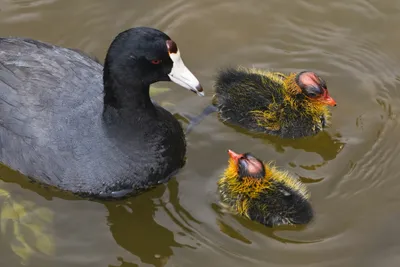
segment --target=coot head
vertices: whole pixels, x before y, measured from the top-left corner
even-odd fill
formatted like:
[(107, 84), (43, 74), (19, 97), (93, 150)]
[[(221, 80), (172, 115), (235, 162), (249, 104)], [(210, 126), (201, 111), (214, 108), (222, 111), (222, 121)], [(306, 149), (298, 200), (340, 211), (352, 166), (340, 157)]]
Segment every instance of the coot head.
[(264, 163), (260, 160), (249, 153), (239, 154), (231, 150), (227, 150), (230, 158), (233, 162), (234, 165), (236, 165), (238, 178), (241, 179), (245, 177), (251, 178), (260, 179), (264, 178), (266, 173)]
[(319, 102), (328, 105), (332, 106), (336, 106), (336, 102), (329, 94), (326, 83), (324, 80), (315, 73), (310, 71), (304, 71), (297, 74), (296, 78), (296, 82), (302, 91), (302, 93), (306, 95), (311, 101)]
[(144, 27), (137, 27), (125, 31), (118, 34), (111, 44), (106, 56), (104, 68), (104, 83), (106, 91), (121, 91), (117, 93), (108, 93), (113, 96), (119, 95), (119, 98), (124, 97), (124, 94), (129, 94), (128, 90), (138, 90), (138, 88), (148, 89), (150, 84), (160, 81), (172, 81), (189, 90), (203, 96), (203, 89), (198, 80), (185, 65), (181, 57), (177, 44), (166, 34), (156, 29)]

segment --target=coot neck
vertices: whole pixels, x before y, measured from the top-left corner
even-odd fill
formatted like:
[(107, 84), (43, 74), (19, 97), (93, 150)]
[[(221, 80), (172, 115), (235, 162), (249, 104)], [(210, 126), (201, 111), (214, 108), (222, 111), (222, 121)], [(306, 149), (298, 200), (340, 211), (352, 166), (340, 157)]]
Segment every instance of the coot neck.
[[(134, 71), (130, 71), (127, 74), (125, 66), (120, 66), (110, 69), (107, 60), (104, 67), (103, 81), (104, 85), (104, 113), (111, 113), (116, 114), (125, 120), (133, 121), (137, 118), (145, 116), (154, 116), (156, 112), (155, 107), (151, 101), (149, 91), (150, 84), (140, 79), (141, 75), (139, 68)], [(132, 70), (132, 66), (128, 69)]]

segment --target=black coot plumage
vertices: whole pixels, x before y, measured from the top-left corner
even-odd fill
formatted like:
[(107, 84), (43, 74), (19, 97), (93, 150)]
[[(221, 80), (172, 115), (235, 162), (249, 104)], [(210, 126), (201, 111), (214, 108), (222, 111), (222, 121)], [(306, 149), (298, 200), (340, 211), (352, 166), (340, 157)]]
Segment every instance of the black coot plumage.
[(0, 162), (36, 181), (68, 191), (87, 196), (106, 197), (121, 197), (125, 195), (138, 193), (165, 181), (183, 166), (186, 149), (185, 137), (181, 126), (171, 113), (151, 101), (149, 94), (149, 85), (159, 81), (172, 81), (201, 95), (203, 90), (195, 76), (185, 67), (176, 44), (164, 33), (155, 29), (144, 27), (138, 27), (121, 32), (113, 41), (107, 53), (104, 66), (82, 53), (30, 39), (18, 38), (0, 38)]

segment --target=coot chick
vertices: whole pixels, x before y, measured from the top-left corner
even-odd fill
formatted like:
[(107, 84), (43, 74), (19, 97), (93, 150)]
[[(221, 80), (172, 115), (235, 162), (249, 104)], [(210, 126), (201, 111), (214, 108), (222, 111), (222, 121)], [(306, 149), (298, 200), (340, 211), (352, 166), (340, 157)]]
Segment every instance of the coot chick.
[(184, 165), (186, 148), (185, 136), (180, 124), (171, 113), (151, 101), (149, 94), (149, 85), (159, 81), (172, 81), (202, 96), (203, 90), (198, 80), (185, 66), (176, 43), (164, 33), (153, 28), (137, 27), (121, 32), (112, 42), (106, 55), (104, 67), (93, 59), (81, 52), (30, 39), (20, 38), (0, 38), (0, 161), (11, 168), (18, 171), (36, 181), (84, 196), (119, 198), (128, 194), (136, 194), (167, 180)]
[(260, 132), (285, 138), (297, 138), (316, 135), (327, 125), (330, 116), (327, 105), (336, 106), (335, 100), (329, 95), (325, 81), (315, 73), (310, 71), (304, 71), (287, 75), (276, 72), (267, 72), (262, 70), (240, 67), (236, 68), (230, 68), (220, 71), (215, 81), (215, 95), (213, 101), (222, 120), (256, 132)]
[(305, 186), (298, 180), (292, 177), (286, 172), (278, 171), (276, 167), (268, 163), (263, 162), (249, 153), (238, 154), (229, 149), (229, 164), (222, 177), (218, 182), (218, 185), (222, 203), (227, 206), (230, 210), (249, 219), (260, 223), (269, 227), (283, 225), (296, 225), (309, 223), (313, 217), (313, 211), (309, 201), (309, 194)]

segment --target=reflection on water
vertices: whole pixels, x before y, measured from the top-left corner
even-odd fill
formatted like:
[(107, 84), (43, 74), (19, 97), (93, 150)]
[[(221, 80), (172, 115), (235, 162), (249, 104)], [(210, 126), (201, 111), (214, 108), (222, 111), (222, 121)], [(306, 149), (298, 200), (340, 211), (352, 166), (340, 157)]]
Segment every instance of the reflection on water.
[[(110, 230), (115, 240), (119, 245), (133, 254), (138, 256), (143, 263), (151, 264), (155, 266), (164, 266), (170, 256), (173, 255), (173, 247), (182, 247), (184, 246), (175, 241), (174, 234), (170, 231), (156, 222), (154, 217), (157, 210), (168, 210), (165, 203), (160, 199), (166, 189), (162, 186), (150, 192), (125, 202), (112, 202), (104, 204), (109, 212), (107, 219)], [(129, 266), (124, 260), (120, 266)], [(147, 226), (143, 227), (144, 223)]]
[(321, 240), (310, 241), (304, 240), (297, 240), (288, 238), (280, 237), (279, 234), (280, 231), (299, 231), (304, 230), (307, 226), (278, 226), (271, 228), (266, 227), (262, 225), (249, 220), (240, 216), (232, 214), (227, 211), (223, 210), (220, 206), (213, 204), (212, 206), (215, 211), (221, 217), (217, 221), (220, 231), (230, 237), (246, 244), (250, 244), (253, 242), (244, 236), (236, 229), (228, 224), (223, 220), (223, 216), (227, 215), (234, 216), (237, 222), (244, 227), (249, 228), (253, 231), (263, 234), (278, 241), (283, 243), (304, 244), (316, 242)]
[(291, 147), (291, 148), (303, 150), (307, 152), (312, 152), (316, 153), (321, 156), (324, 161), (334, 160), (343, 148), (344, 144), (340, 141), (341, 135), (337, 134), (332, 137), (327, 131), (323, 131), (317, 134), (316, 136), (297, 139), (285, 139), (278, 137), (264, 134), (260, 133), (252, 133), (245, 130), (236, 126), (231, 126), (231, 127), (242, 133), (253, 137), (262, 139), (265, 144), (275, 147), (276, 151), (280, 153), (285, 153), (285, 147)]
[(5, 239), (9, 241), (9, 248), (6, 250), (11, 250), (15, 255), (19, 257), (21, 264), (28, 265), (35, 254), (43, 254), (47, 256), (53, 256), (55, 252), (55, 243), (53, 233), (53, 228), (54, 212), (46, 207), (41, 207), (32, 201), (26, 200), (20, 195), (14, 195), (9, 191), (6, 183), (2, 182), (0, 184), (0, 233), (1, 239)]
[[(188, 142), (187, 165), (171, 182), (135, 198), (117, 202), (100, 202), (84, 200), (40, 186), (1, 168), (0, 175), (3, 181), (0, 188), (8, 197), (0, 199), (0, 216), (10, 216), (9, 207), (25, 210), (26, 219), (0, 219), (3, 229), (0, 240), (0, 265), (20, 267), (25, 255), (30, 255), (26, 263), (33, 267), (162, 266), (330, 266), (397, 266), (399, 242), (394, 237), (400, 233), (394, 222), (398, 220), (400, 158), (399, 153), (400, 71), (400, 30), (394, 26), (400, 23), (400, 2), (393, 0), (372, 1), (362, 0), (305, 1), (251, 0), (245, 2), (224, 0), (162, 1), (120, 0), (116, 2), (101, 0), (71, 0), (11, 1), (0, 2), (0, 36), (25, 36), (83, 50), (102, 60), (112, 38), (119, 32), (129, 27), (141, 25), (156, 27), (168, 33), (178, 44), (186, 64), (202, 82), (206, 96), (201, 99), (170, 83), (155, 86), (172, 89), (155, 91), (153, 97), (179, 118), (186, 128), (188, 122), (182, 114), (198, 114), (211, 103), (213, 79), (218, 68), (240, 65), (284, 72), (308, 69), (317, 72), (327, 80), (329, 90), (339, 105), (332, 110), (331, 126), (316, 136), (297, 140), (284, 140), (277, 137), (253, 134), (220, 122), (215, 113), (208, 116), (187, 135)], [(249, 151), (265, 160), (275, 161), (279, 168), (287, 170), (306, 182), (311, 192), (311, 201), (316, 214), (315, 220), (308, 226), (294, 229), (284, 228), (269, 229), (224, 211), (219, 207), (216, 183), (227, 163), (227, 148), (242, 152)], [(40, 244), (35, 231), (48, 234), (51, 241)], [(21, 229), (23, 238), (16, 238), (15, 229)]]

